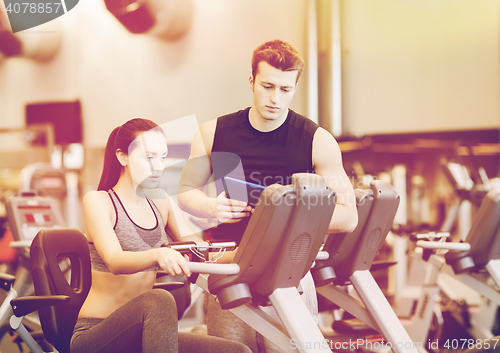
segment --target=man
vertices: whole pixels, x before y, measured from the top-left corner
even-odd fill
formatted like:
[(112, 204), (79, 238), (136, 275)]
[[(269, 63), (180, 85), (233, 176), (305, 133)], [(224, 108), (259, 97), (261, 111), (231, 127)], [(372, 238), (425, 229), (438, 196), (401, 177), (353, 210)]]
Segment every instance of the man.
[[(289, 109), (304, 63), (299, 53), (289, 44), (279, 40), (264, 43), (255, 50), (252, 59), (252, 74), (249, 78), (249, 85), (254, 94), (251, 107), (203, 124), (193, 139), (189, 161), (183, 171), (177, 200), (182, 209), (198, 217), (207, 218), (216, 218), (220, 223), (216, 230), (215, 239), (223, 238), (240, 241), (253, 209), (244, 202), (226, 198), (220, 179), (241, 164), (243, 176), (246, 181), (266, 186), (276, 183), (284, 185), (291, 184), (291, 174), (302, 172), (313, 172), (323, 177), (337, 195), (337, 204), (329, 226), (328, 233), (351, 232), (357, 224), (357, 213), (353, 188), (343, 168), (339, 146), (331, 134), (310, 120)], [(235, 321), (225, 322), (221, 312), (211, 315), (210, 308), (218, 304), (214, 301), (208, 304), (208, 333), (240, 340), (248, 344), (254, 352), (258, 349), (249, 337), (240, 337)], [(303, 296), (313, 314), (318, 311), (312, 280), (307, 278), (309, 286), (307, 291), (305, 280), (301, 281), (304, 292)], [(218, 192), (216, 197), (210, 197), (202, 190), (213, 177)], [(231, 261), (235, 252), (225, 254), (224, 261)], [(216, 325), (211, 325), (211, 318), (216, 321)], [(225, 324), (229, 330), (220, 329)], [(265, 348), (269, 351), (268, 343)]]

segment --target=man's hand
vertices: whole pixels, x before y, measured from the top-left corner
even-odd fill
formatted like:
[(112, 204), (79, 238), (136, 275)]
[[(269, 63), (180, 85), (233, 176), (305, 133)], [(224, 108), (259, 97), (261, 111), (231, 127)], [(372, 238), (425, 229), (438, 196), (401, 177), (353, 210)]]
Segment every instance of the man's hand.
[(248, 217), (253, 213), (253, 208), (243, 201), (232, 199), (228, 199), (225, 194), (225, 192), (221, 192), (215, 200), (215, 201), (212, 205), (212, 214), (222, 223), (236, 223), (242, 220), (243, 218)]

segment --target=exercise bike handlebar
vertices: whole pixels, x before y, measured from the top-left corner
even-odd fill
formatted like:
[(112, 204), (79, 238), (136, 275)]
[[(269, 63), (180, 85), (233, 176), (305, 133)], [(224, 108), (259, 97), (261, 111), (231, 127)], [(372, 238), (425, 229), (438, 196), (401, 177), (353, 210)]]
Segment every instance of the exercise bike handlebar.
[[(163, 244), (162, 246), (171, 248), (178, 251), (183, 254), (194, 254), (203, 260), (203, 256), (208, 256), (207, 252), (213, 252), (217, 251), (222, 254), (225, 251), (231, 251), (237, 248), (237, 243), (229, 241), (214, 240), (210, 241), (197, 242), (193, 241), (179, 242), (171, 242)], [(239, 265), (234, 263), (226, 264), (219, 264), (212, 261), (208, 262), (188, 262), (188, 267), (191, 272), (210, 274), (231, 275), (239, 273), (240, 269)], [(325, 260), (329, 258), (329, 253), (325, 251), (319, 251), (316, 257), (316, 260)]]
[[(214, 240), (215, 241), (194, 242), (196, 241), (176, 242), (165, 243), (163, 246), (171, 248), (178, 251), (183, 254), (196, 253), (197, 250), (199, 254), (204, 251), (213, 252), (217, 251), (221, 252), (234, 250), (237, 246), (235, 242)], [(189, 262), (188, 266), (191, 272), (211, 274), (230, 275), (239, 273), (240, 269), (239, 265), (233, 263), (229, 264), (219, 264), (211, 262)], [(24, 240), (22, 241), (14, 241), (9, 244), (13, 248), (29, 248), (31, 244), (31, 240)], [(326, 260), (329, 255), (327, 252), (319, 251), (316, 260)]]
[(410, 235), (410, 239), (416, 243), (416, 246), (425, 249), (438, 250), (438, 249), (454, 251), (468, 251), (471, 247), (469, 243), (461, 242), (463, 243), (449, 242), (443, 241), (451, 235), (447, 232), (429, 232), (427, 233), (414, 233)]
[(329, 257), (329, 253), (326, 251), (319, 251), (315, 259), (315, 260), (319, 261), (317, 260), (327, 260)]
[(196, 273), (210, 274), (223, 275), (232, 275), (240, 273), (240, 268), (238, 264), (233, 263), (225, 264), (212, 263), (192, 262), (188, 262), (187, 264), (190, 271)]
[[(183, 254), (187, 254), (191, 253), (196, 249), (199, 251), (207, 251), (207, 250), (212, 252), (217, 251), (230, 251), (235, 250), (237, 246), (236, 242), (229, 241), (223, 240), (214, 240), (210, 241), (197, 242), (195, 241), (175, 242), (171, 242), (163, 244), (162, 246), (171, 248), (178, 251)], [(329, 257), (329, 253), (326, 251), (322, 251), (322, 247), (316, 256), (315, 260), (327, 260)]]
[(425, 233), (419, 232), (415, 232), (410, 234), (410, 240), (415, 241), (424, 240), (437, 241), (442, 239), (449, 238), (450, 234), (449, 232), (423, 232)]
[(416, 242), (416, 246), (426, 249), (442, 249), (454, 251), (466, 251), (470, 250), (471, 247), (469, 243), (465, 243), (441, 242), (436, 242), (421, 240), (420, 240)]
[(31, 246), (32, 240), (32, 239), (28, 240), (25, 240), (13, 241), (9, 243), (9, 246), (12, 248), (28, 248)]
[(212, 241), (204, 241), (198, 242), (194, 241), (176, 242), (171, 242), (163, 244), (162, 246), (171, 248), (183, 254), (193, 254), (199, 258), (202, 262), (188, 262), (188, 267), (191, 272), (198, 273), (224, 275), (233, 275), (239, 273), (240, 269), (239, 265), (234, 263), (224, 264), (220, 264), (216, 263), (217, 259), (214, 261), (205, 261), (210, 257), (209, 252), (218, 252), (212, 258), (216, 258), (218, 254), (222, 255), (225, 251), (230, 251), (236, 249), (237, 245), (235, 242), (220, 240), (214, 240)]
[(166, 243), (161, 246), (168, 247), (175, 250), (179, 251), (180, 253), (187, 254), (191, 253), (196, 250), (201, 251), (211, 251), (209, 252), (218, 251), (230, 251), (235, 250), (237, 246), (236, 242), (221, 240), (215, 240), (211, 241), (206, 241), (198, 242), (194, 241), (176, 242), (172, 242)]

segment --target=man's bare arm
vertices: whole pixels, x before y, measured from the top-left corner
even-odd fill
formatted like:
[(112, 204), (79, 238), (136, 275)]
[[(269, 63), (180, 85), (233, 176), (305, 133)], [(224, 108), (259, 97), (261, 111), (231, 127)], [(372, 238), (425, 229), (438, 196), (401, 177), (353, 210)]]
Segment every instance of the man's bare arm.
[(213, 184), (210, 155), (212, 148), (216, 125), (216, 120), (212, 120), (202, 125), (194, 137), (191, 146), (191, 151), (189, 159), (183, 169), (177, 197), (178, 202), (181, 209), (197, 217), (204, 218), (216, 218), (221, 222), (237, 222), (250, 215), (251, 207), (240, 201), (227, 199), (224, 193), (212, 197), (206, 194), (206, 187), (211, 186), (216, 187)]
[(328, 233), (334, 233), (349, 232), (353, 231), (357, 224), (358, 217), (353, 187), (343, 167), (341, 152), (337, 142), (331, 134), (322, 128), (318, 128), (314, 136), (313, 143), (313, 161), (315, 173), (325, 178), (327, 185), (335, 191), (337, 196), (337, 203), (329, 226)]
[(203, 192), (206, 186), (211, 180), (211, 163), (209, 155), (213, 142), (213, 138), (215, 130), (215, 121), (209, 121), (201, 126), (194, 136), (191, 146), (190, 156), (183, 169), (179, 186), (177, 198), (179, 206), (181, 209), (197, 217), (204, 218), (210, 218), (214, 217), (213, 209), (215, 201)]

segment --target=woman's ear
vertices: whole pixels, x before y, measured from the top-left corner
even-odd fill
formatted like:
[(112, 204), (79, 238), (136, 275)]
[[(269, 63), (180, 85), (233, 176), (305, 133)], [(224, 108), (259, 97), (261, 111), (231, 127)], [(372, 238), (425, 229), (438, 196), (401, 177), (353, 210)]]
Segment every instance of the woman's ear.
[(119, 162), (123, 167), (127, 166), (128, 162), (128, 156), (124, 153), (123, 153), (121, 149), (117, 149), (116, 152), (116, 156)]

